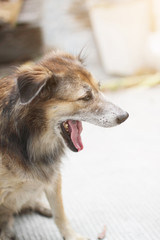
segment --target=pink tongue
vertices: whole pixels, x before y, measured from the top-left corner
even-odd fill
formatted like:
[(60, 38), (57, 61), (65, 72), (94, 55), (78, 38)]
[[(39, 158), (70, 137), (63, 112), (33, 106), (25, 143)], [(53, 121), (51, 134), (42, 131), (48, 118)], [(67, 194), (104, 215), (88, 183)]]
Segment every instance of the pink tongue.
[(81, 134), (82, 130), (82, 123), (80, 121), (68, 120), (68, 123), (70, 127), (71, 133), (71, 139), (75, 147), (78, 151), (81, 151), (83, 148), (83, 146), (80, 134)]

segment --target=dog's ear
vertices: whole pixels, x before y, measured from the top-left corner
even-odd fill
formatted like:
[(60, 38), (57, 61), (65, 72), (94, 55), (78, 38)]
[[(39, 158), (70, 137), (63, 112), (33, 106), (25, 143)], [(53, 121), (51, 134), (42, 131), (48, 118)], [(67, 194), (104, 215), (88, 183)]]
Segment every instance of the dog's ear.
[(22, 66), (19, 70), (17, 81), (18, 91), (19, 89), (20, 100), (22, 104), (27, 104), (31, 102), (38, 94), (45, 85), (47, 81), (52, 75), (51, 71), (49, 71), (46, 67), (40, 66), (35, 66), (30, 67)]

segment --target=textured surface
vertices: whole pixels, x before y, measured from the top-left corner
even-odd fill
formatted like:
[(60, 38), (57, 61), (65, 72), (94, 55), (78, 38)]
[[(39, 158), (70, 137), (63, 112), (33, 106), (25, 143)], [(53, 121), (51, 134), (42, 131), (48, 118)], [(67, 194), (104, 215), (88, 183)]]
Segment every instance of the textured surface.
[[(110, 99), (118, 104), (130, 113), (130, 117), (123, 125), (109, 129), (105, 129), (84, 123), (84, 129), (82, 137), (84, 144), (84, 150), (78, 154), (68, 151), (68, 157), (64, 158), (64, 163), (62, 167), (63, 177), (63, 194), (66, 211), (75, 229), (91, 239), (95, 239), (97, 235), (102, 229), (105, 223), (107, 226), (107, 235), (106, 240), (159, 240), (160, 232), (160, 190), (159, 186), (160, 176), (159, 172), (160, 164), (160, 150), (159, 146), (160, 138), (159, 134), (160, 130), (160, 96), (159, 94), (160, 88), (154, 89), (135, 89), (108, 95)], [(52, 220), (34, 214), (17, 219), (15, 227), (17, 234), (21, 240), (47, 239), (48, 240), (55, 239), (60, 240), (61, 238)]]

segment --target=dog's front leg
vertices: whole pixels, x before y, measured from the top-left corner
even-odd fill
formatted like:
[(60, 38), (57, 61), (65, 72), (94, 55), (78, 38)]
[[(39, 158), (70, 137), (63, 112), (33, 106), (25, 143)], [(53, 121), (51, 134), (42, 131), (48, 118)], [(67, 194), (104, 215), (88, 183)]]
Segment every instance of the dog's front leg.
[(56, 184), (54, 184), (54, 186), (47, 188), (45, 192), (46, 192), (46, 195), (52, 210), (54, 220), (64, 240), (87, 240), (87, 238), (83, 237), (82, 237), (76, 233), (75, 233), (70, 224), (65, 214), (62, 198), (61, 191), (61, 175), (59, 174), (57, 178)]
[(14, 234), (12, 225), (13, 223), (13, 215), (12, 211), (9, 210), (9, 209), (2, 205), (0, 205), (0, 240), (11, 240), (15, 239), (15, 235)]

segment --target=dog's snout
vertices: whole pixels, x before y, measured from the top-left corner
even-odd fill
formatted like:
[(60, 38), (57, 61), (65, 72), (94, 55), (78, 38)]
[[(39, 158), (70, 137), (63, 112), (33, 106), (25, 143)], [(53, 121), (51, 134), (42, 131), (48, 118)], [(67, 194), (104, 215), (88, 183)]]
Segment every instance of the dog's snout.
[(117, 119), (116, 119), (118, 124), (120, 124), (124, 122), (129, 116), (130, 115), (126, 112), (122, 114), (117, 117)]

